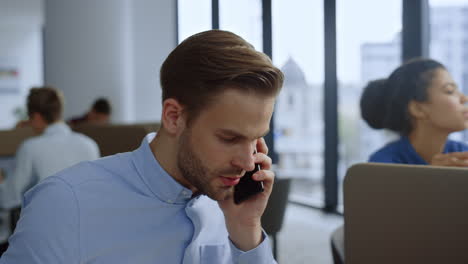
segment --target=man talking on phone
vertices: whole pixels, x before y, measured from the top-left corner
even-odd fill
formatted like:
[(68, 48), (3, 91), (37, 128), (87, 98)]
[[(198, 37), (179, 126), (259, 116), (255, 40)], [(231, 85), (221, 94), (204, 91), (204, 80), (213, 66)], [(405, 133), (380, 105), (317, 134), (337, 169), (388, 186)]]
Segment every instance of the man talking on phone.
[[(14, 233), (9, 241), (10, 246), (1, 259), (0, 263), (133, 263), (137, 264), (172, 263), (194, 264), (199, 263), (240, 263), (265, 264), (276, 263), (272, 255), (268, 239), (261, 226), (261, 218), (271, 192), (274, 179), (267, 147), (263, 138), (268, 132), (276, 97), (282, 87), (283, 75), (265, 54), (257, 51), (247, 42), (233, 33), (217, 30), (211, 30), (194, 35), (185, 40), (172, 51), (161, 67), (162, 106), (161, 127), (158, 132), (147, 135), (138, 149), (74, 166), (50, 177), (25, 194), (21, 217)], [(233, 202), (234, 188), (246, 172), (254, 169), (257, 163), (261, 169), (253, 174), (253, 180), (263, 182), (263, 191), (237, 204)]]

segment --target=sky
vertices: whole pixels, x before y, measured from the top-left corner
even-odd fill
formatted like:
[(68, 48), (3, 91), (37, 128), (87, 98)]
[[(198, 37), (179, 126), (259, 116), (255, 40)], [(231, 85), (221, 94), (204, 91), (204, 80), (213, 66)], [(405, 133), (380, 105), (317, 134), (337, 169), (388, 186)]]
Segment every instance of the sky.
[[(295, 60), (304, 71), (307, 81), (312, 84), (323, 84), (324, 74), (323, 66), (324, 59), (323, 0), (273, 0), (272, 12), (273, 34), (273, 62), (281, 68), (290, 56)], [(401, 30), (401, 1), (395, 0), (337, 0), (337, 62), (338, 80), (345, 83), (360, 83), (360, 48), (363, 43), (375, 43), (392, 41)], [(240, 35), (250, 42), (258, 49), (262, 50), (261, 5), (261, 0), (220, 0), (220, 28), (232, 31)], [(196, 32), (211, 29), (211, 0), (179, 0), (179, 36), (184, 38)], [(430, 6), (453, 5), (459, 5), (468, 4), (468, 0), (430, 0)]]

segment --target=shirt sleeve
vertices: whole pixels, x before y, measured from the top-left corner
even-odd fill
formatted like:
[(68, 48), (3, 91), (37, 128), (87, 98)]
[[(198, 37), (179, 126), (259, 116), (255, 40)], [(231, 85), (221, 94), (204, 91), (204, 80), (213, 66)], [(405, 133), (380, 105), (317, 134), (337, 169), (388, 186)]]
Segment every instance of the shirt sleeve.
[(89, 138), (90, 146), (91, 156), (90, 154), (91, 158), (90, 160), (94, 160), (100, 158), (101, 156), (100, 150), (97, 144), (93, 139)]
[(95, 159), (97, 159), (101, 157), (100, 149), (99, 148), (97, 144), (95, 143), (94, 142), (95, 150)]
[(74, 193), (71, 187), (61, 179), (54, 176), (53, 175), (26, 193), (20, 219), (16, 227), (14, 234), (10, 237), (8, 250), (5, 252), (0, 260), (0, 264), (11, 263), (51, 264), (58, 263), (80, 263), (79, 230), (79, 215), (78, 204)]
[(7, 176), (7, 177), (1, 185), (0, 189), (2, 193), (3, 202), (6, 208), (11, 208), (20, 206), (21, 202), (21, 198), (23, 194), (32, 184), (34, 177), (32, 151), (30, 141), (25, 141), (18, 149), (15, 156), (15, 164), (12, 174)]
[(468, 151), (468, 146), (467, 144), (463, 142), (459, 142), (459, 150), (457, 150), (461, 152)]
[(247, 264), (274, 264), (278, 263), (273, 258), (270, 240), (264, 231), (262, 231), (263, 240), (262, 243), (255, 248), (251, 250), (247, 251), (241, 251), (234, 245), (229, 238), (229, 242), (232, 254), (232, 263)]

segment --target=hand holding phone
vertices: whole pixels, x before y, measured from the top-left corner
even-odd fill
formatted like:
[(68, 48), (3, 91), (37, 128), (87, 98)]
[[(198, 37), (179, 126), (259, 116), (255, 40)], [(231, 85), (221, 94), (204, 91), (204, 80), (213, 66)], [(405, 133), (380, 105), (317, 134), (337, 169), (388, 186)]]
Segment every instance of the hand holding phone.
[[(255, 194), (263, 192), (264, 190), (263, 182), (261, 181), (256, 181), (252, 178), (253, 174), (260, 170), (261, 170), (261, 168), (259, 164), (255, 164), (255, 166), (254, 170), (245, 173), (245, 175), (241, 178), (239, 182), (234, 188), (234, 200), (235, 204), (239, 204), (244, 201), (248, 199)], [(257, 153), (256, 149), (254, 153)]]

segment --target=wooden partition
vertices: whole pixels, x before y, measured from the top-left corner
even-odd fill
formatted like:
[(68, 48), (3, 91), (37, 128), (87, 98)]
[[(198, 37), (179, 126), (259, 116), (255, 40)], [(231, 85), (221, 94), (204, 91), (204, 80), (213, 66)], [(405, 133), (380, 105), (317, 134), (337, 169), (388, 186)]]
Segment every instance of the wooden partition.
[(156, 132), (159, 128), (159, 123), (143, 123), (145, 124), (117, 125), (82, 125), (73, 127), (74, 131), (84, 134), (95, 140), (99, 147), (100, 148), (101, 156), (106, 156), (118, 153), (131, 151), (139, 147), (144, 137), (151, 132)]
[[(143, 138), (150, 132), (156, 132), (159, 128), (159, 123), (144, 123), (140, 124), (131, 124), (93, 125), (81, 125), (73, 127), (73, 130), (79, 133), (83, 133), (93, 139), (98, 145), (102, 156), (112, 155), (118, 153), (131, 151), (139, 147)], [(30, 128), (18, 128), (20, 129), (6, 130), (0, 130), (0, 157), (9, 157), (14, 156), (19, 145), (26, 139), (35, 135), (33, 130)]]
[(30, 128), (17, 128), (19, 129), (7, 130), (0, 130), (0, 157), (10, 157), (15, 155), (17, 149), (22, 142), (26, 139), (35, 135), (33, 130)]

